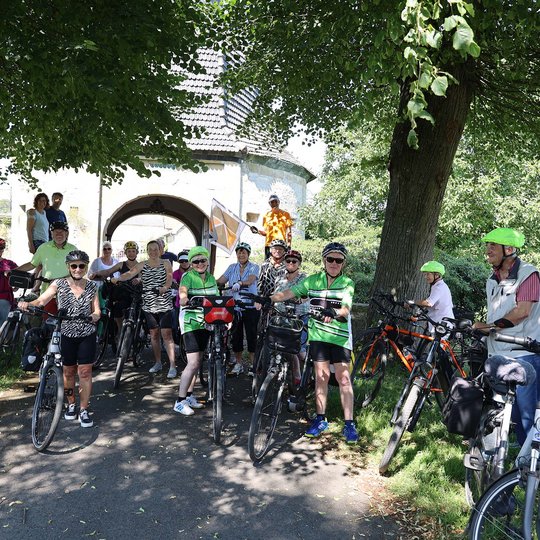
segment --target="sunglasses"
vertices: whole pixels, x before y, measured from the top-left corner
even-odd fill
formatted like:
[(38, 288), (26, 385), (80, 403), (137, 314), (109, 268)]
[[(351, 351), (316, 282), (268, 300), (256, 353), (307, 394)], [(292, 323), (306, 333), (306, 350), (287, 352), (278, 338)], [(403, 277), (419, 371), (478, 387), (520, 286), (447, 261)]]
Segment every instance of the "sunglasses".
[(298, 264), (299, 262), (298, 260), (294, 259), (286, 259), (285, 263), (286, 262), (288, 264)]
[(71, 269), (75, 270), (76, 269), (85, 269), (87, 265), (84, 263), (76, 264), (74, 263), (69, 265)]
[(343, 258), (337, 258), (329, 256), (325, 258), (327, 262), (332, 263), (343, 264), (345, 259)]
[(112, 251), (112, 248), (108, 247), (104, 247), (103, 250), (104, 251)]
[(192, 263), (192, 264), (196, 265), (203, 264), (207, 263), (207, 259), (200, 259), (191, 261)]

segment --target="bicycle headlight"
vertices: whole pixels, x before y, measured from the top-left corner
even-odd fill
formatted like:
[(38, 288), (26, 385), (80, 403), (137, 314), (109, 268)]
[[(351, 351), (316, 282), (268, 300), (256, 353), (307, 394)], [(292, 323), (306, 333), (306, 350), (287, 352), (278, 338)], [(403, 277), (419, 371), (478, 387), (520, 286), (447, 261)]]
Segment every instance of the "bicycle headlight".
[(438, 325), (435, 327), (435, 331), (439, 334), (444, 334), (447, 332), (447, 328), (443, 325)]

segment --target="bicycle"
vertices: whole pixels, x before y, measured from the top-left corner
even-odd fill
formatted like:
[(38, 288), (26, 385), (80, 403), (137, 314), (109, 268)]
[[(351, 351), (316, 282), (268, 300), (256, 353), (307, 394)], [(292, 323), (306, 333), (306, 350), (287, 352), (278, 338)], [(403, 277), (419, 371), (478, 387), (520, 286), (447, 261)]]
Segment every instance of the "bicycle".
[[(431, 339), (427, 352), (421, 356), (413, 360), (411, 371), (395, 407), (392, 417), (393, 430), (379, 465), (379, 474), (384, 474), (387, 470), (398, 449), (405, 430), (412, 432), (415, 428), (428, 396), (432, 393), (440, 395), (438, 403), (444, 394), (439, 382), (444, 380), (446, 385), (450, 386), (445, 374), (440, 368), (441, 359), (438, 354), (444, 336), (449, 332), (451, 325), (448, 321), (435, 322), (427, 315), (426, 310), (417, 306), (420, 318), (431, 323), (434, 328), (434, 335)], [(465, 377), (465, 373), (456, 361), (455, 366), (460, 375)]]
[[(380, 320), (377, 327), (370, 328), (363, 332), (362, 338), (356, 340), (353, 348), (355, 352), (355, 361), (351, 375), (351, 379), (355, 388), (360, 382), (360, 390), (355, 391), (355, 404), (362, 409), (372, 403), (378, 394), (383, 382), (389, 357), (398, 358), (409, 374), (413, 371), (415, 357), (420, 355), (425, 347), (434, 341), (434, 336), (400, 327), (399, 322), (409, 325), (417, 325), (418, 321), (413, 317), (403, 317), (395, 313), (395, 308), (403, 306), (403, 302), (396, 302), (392, 296), (379, 293), (372, 300), (379, 310), (385, 316), (387, 320)], [(439, 354), (444, 357), (447, 364), (452, 364), (454, 373), (464, 374), (464, 358), (458, 360), (445, 334), (439, 341)], [(438, 404), (442, 409), (443, 401), (443, 396), (448, 390), (451, 376), (447, 375), (437, 382), (441, 388), (434, 386), (433, 391)], [(464, 319), (454, 321), (457, 329), (462, 330), (470, 322)], [(389, 309), (382, 304), (379, 299), (389, 302), (393, 309)], [(466, 356), (467, 360), (476, 362), (476, 357)], [(390, 422), (394, 423), (398, 414), (394, 413)], [(413, 347), (415, 339), (419, 341), (415, 351)], [(452, 330), (449, 326), (446, 333)]]
[[(530, 364), (501, 356), (492, 356), (487, 359), (485, 365), (485, 372), (479, 376), (480, 382), (484, 392), (484, 398), (480, 420), (474, 437), (469, 440), (469, 451), (464, 455), (465, 477), (465, 489), (466, 499), (471, 508), (476, 503), (486, 488), (504, 473), (506, 468), (509, 446), (509, 437), (511, 429), (511, 416), (512, 408), (515, 402), (517, 386), (526, 386), (537, 379), (534, 370)], [(498, 340), (501, 335), (495, 333), (494, 338)]]
[[(267, 327), (266, 340), (263, 346), (268, 352), (269, 366), (264, 380), (259, 390), (251, 418), (248, 439), (248, 450), (251, 460), (255, 463), (259, 463), (270, 449), (282, 406), (284, 392), (289, 383), (288, 373), (292, 355), (298, 354), (301, 348), (301, 335), (304, 328), (304, 322), (296, 316), (294, 305), (288, 313), (272, 316)], [(306, 411), (306, 398), (308, 389), (311, 383), (312, 361), (307, 356), (298, 395), (299, 399), (292, 402), (294, 406), (294, 412)], [(310, 304), (310, 316), (324, 320), (320, 313), (324, 307)], [(262, 303), (263, 299), (254, 299)], [(288, 408), (291, 410), (291, 401)]]
[(211, 338), (207, 347), (208, 369), (208, 379), (207, 400), (212, 402), (213, 415), (212, 428), (213, 439), (216, 444), (220, 443), (223, 423), (223, 397), (225, 392), (226, 378), (226, 352), (229, 333), (227, 326), (233, 322), (234, 316), (234, 306), (243, 305), (232, 297), (214, 296), (192, 296), (189, 301), (190, 307), (201, 307), (203, 311), (203, 317), (205, 328), (211, 332)]
[(80, 316), (70, 316), (60, 313), (55, 315), (35, 306), (28, 306), (29, 313), (47, 315), (54, 324), (51, 338), (42, 364), (39, 371), (39, 382), (32, 414), (32, 442), (37, 451), (42, 452), (50, 445), (53, 439), (61, 417), (64, 401), (63, 360), (60, 347), (61, 339), (60, 329), (62, 321), (75, 320), (92, 321), (92, 317)]
[[(502, 476), (492, 484), (482, 496), (473, 509), (468, 526), (468, 536), (470, 540), (478, 540), (516, 539), (531, 540), (535, 532), (534, 538), (540, 538), (540, 517), (539, 512), (540, 502), (537, 498), (538, 487), (540, 483), (539, 461), (540, 457), (540, 401), (536, 406), (535, 418), (526, 440), (516, 460), (516, 467)], [(522, 340), (527, 340), (531, 344), (540, 345), (529, 338), (515, 338)]]
[(108, 278), (104, 279), (103, 289), (106, 289), (106, 300), (105, 305), (101, 310), (101, 318), (97, 326), (96, 333), (96, 338), (97, 344), (96, 349), (95, 360), (93, 366), (96, 370), (102, 365), (108, 345), (110, 344), (113, 354), (117, 354), (116, 337), (116, 322), (112, 316), (114, 299), (113, 290), (113, 286)]
[(135, 286), (127, 283), (122, 283), (122, 286), (126, 288), (132, 295), (132, 300), (123, 320), (117, 347), (118, 352), (113, 387), (115, 390), (119, 388), (125, 363), (132, 357), (134, 365), (136, 368), (140, 352), (147, 342), (146, 322), (142, 308), (142, 285)]
[[(21, 330), (28, 331), (31, 327), (28, 315), (15, 307), (9, 312), (7, 317), (0, 327), (0, 347), (5, 351), (12, 350), (17, 347), (20, 341), (21, 334)], [(32, 288), (37, 280), (47, 283), (52, 283), (54, 280), (41, 277), (36, 278), (30, 273), (13, 270), (9, 277), (9, 283), (11, 287), (24, 289), (20, 298), (22, 300), (31, 301), (38, 297), (33, 293), (26, 294), (27, 290)]]

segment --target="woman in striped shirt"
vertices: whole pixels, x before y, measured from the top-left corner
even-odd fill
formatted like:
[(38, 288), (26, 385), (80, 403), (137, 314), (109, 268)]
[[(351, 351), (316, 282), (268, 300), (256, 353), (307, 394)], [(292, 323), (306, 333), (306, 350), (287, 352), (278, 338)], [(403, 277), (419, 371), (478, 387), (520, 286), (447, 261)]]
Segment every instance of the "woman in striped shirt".
[(142, 301), (142, 307), (150, 334), (155, 363), (149, 371), (151, 373), (159, 373), (162, 369), (160, 333), (170, 364), (167, 378), (174, 378), (177, 374), (175, 359), (174, 343), (172, 334), (173, 322), (173, 311), (171, 287), (172, 281), (172, 267), (170, 261), (160, 258), (160, 251), (159, 244), (155, 241), (150, 241), (147, 245), (148, 260), (140, 262), (130, 270), (117, 278), (113, 278), (111, 282), (127, 281), (139, 275), (143, 286)]

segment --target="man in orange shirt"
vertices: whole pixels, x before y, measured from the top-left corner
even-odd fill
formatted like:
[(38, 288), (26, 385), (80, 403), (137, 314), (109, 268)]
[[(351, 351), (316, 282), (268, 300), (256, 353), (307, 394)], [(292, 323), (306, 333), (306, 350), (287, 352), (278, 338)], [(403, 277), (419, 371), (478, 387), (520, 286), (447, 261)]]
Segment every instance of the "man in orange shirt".
[(265, 258), (269, 258), (270, 250), (269, 245), (273, 240), (280, 239), (286, 242), (289, 247), (291, 246), (293, 220), (288, 212), (279, 208), (280, 201), (278, 195), (272, 194), (269, 198), (269, 203), (272, 209), (264, 215), (262, 225), (264, 230), (258, 230), (255, 226), (251, 227), (252, 233), (265, 236)]

